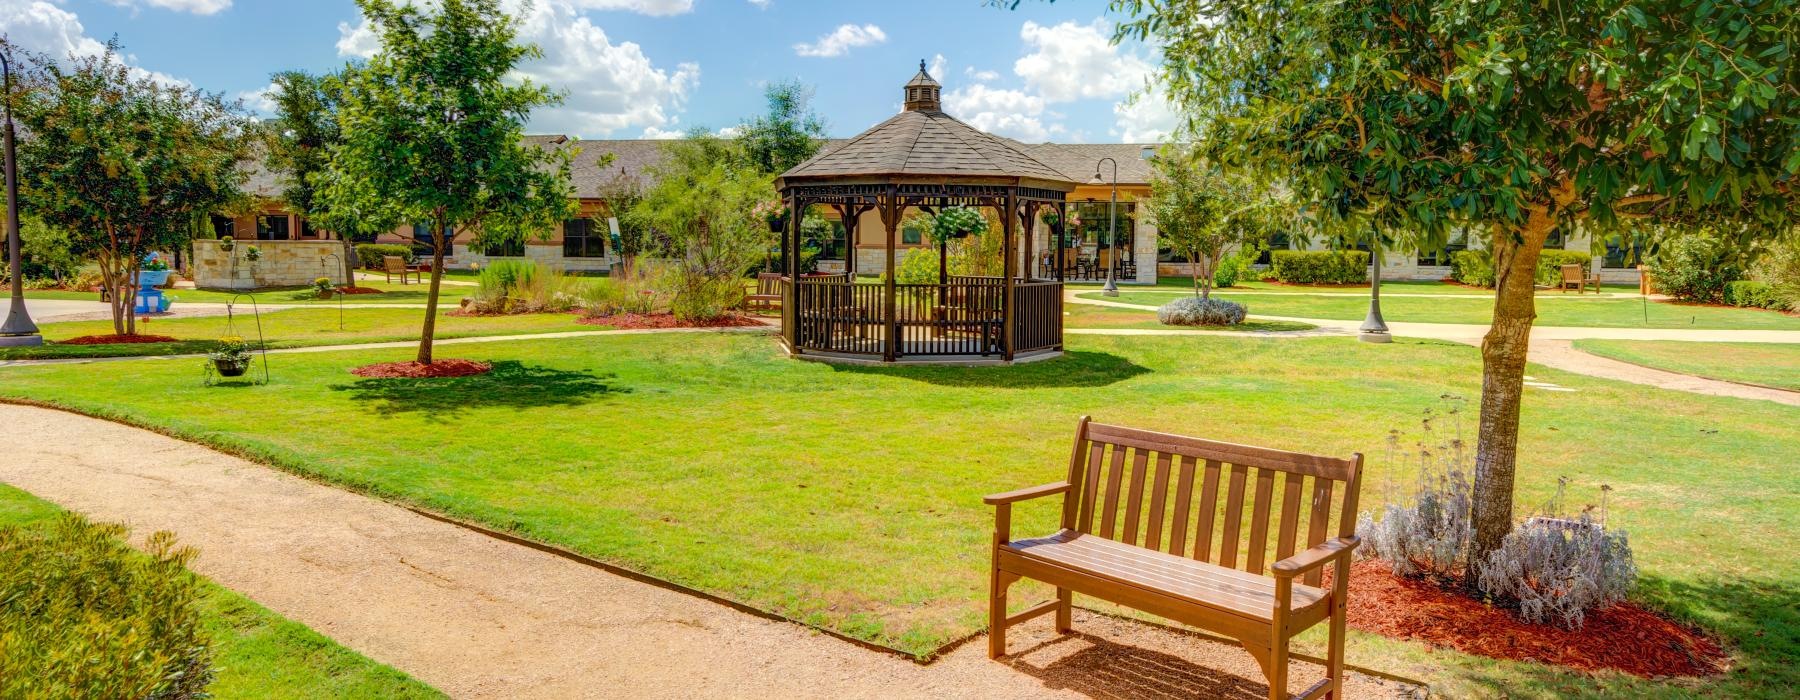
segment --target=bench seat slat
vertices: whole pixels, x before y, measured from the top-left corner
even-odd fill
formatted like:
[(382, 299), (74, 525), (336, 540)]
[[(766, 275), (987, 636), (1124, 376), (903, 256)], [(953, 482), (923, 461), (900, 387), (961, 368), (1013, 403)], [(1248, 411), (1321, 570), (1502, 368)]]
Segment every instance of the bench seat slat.
[[(1079, 533), (1065, 531), (1048, 537), (1020, 540), (1005, 545), (1004, 549), (1010, 553), (1092, 573), (1098, 577), (1258, 620), (1271, 620), (1274, 604), (1274, 579)], [(1327, 599), (1327, 591), (1309, 586), (1294, 585), (1291, 609), (1298, 611), (1310, 608)]]

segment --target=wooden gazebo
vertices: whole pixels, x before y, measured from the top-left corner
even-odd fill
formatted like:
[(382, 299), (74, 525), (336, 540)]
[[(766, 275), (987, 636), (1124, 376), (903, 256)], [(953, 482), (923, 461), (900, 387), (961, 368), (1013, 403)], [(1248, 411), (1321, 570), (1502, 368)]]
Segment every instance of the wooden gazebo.
[[(1062, 283), (1030, 278), (1032, 254), (1029, 227), (1044, 206), (1066, 215), (1066, 195), (1077, 186), (1057, 171), (998, 138), (955, 119), (941, 111), (940, 86), (921, 65), (919, 73), (904, 86), (904, 111), (831, 150), (820, 154), (781, 175), (776, 184), (790, 212), (782, 239), (783, 339), (790, 353), (818, 358), (890, 362), (962, 360), (1008, 362), (1060, 354), (1062, 347)], [(942, 267), (936, 284), (899, 284), (895, 281), (897, 236), (907, 208), (933, 211), (956, 205), (993, 208), (1000, 213), (1004, 266), (1000, 277), (949, 276)], [(844, 274), (798, 276), (799, 231), (804, 212), (812, 205), (829, 206), (839, 214), (851, 243)], [(872, 210), (885, 230), (885, 275), (880, 284), (857, 281), (855, 245), (858, 221)]]

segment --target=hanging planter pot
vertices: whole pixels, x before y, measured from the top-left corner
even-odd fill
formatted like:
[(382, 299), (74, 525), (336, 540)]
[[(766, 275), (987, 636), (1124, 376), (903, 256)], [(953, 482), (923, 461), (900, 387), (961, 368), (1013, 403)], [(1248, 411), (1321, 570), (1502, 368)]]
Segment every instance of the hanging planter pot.
[(238, 377), (245, 374), (249, 366), (249, 359), (236, 359), (214, 358), (213, 363), (218, 374), (223, 377)]
[(766, 219), (770, 232), (775, 233), (780, 233), (786, 231), (786, 219), (781, 217), (771, 217)]

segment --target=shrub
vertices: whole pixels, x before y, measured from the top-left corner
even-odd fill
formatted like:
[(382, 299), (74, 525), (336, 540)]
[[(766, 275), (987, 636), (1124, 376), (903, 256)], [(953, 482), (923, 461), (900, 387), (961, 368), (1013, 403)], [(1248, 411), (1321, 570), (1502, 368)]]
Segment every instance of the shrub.
[(1728, 282), (1744, 278), (1742, 272), (1737, 266), (1724, 261), (1725, 247), (1711, 236), (1700, 234), (1688, 234), (1663, 243), (1648, 265), (1658, 291), (1686, 301), (1717, 303), (1722, 301), (1725, 287)]
[(1483, 250), (1463, 250), (1454, 252), (1451, 256), (1451, 278), (1463, 284), (1491, 288), (1495, 286), (1496, 280), (1491, 251)]
[(671, 314), (684, 321), (705, 321), (723, 317), (742, 303), (745, 293), (744, 281), (736, 275), (723, 276), (710, 274), (683, 264), (662, 264), (649, 271), (652, 287), (658, 297), (664, 300)]
[(185, 568), (195, 551), (176, 547), (173, 534), (159, 531), (148, 539), (146, 556), (122, 542), (123, 526), (92, 524), (77, 514), (66, 514), (56, 522), (28, 528), (0, 527), (0, 697), (154, 698), (171, 700), (202, 697), (213, 676), (212, 653), (197, 604), (200, 593), (198, 582)]
[(471, 306), (484, 313), (529, 313), (566, 311), (577, 305), (576, 282), (563, 274), (560, 269), (538, 261), (516, 260), (499, 260), (491, 263), (480, 270), (478, 277), (479, 289), (472, 297)]
[(394, 256), (402, 257), (406, 263), (411, 264), (415, 261), (415, 254), (411, 246), (396, 244), (371, 244), (357, 244), (353, 248), (358, 259), (365, 269), (378, 270), (384, 268), (383, 257)]
[(1234, 287), (1239, 280), (1252, 276), (1251, 264), (1252, 256), (1247, 256), (1241, 253), (1233, 253), (1220, 259), (1214, 270), (1214, 286), (1220, 288)]
[(1584, 275), (1590, 271), (1593, 257), (1589, 252), (1547, 249), (1541, 252), (1536, 271), (1536, 284), (1544, 286), (1551, 286), (1561, 282), (1561, 266), (1573, 264), (1580, 265)]
[(1367, 281), (1370, 255), (1367, 251), (1346, 250), (1342, 251), (1272, 251), (1271, 270), (1275, 279), (1288, 284), (1347, 284)]
[(1753, 275), (1754, 279), (1766, 282), (1771, 286), (1771, 308), (1800, 314), (1800, 238), (1776, 247), (1758, 261)]
[(1243, 305), (1233, 302), (1220, 299), (1203, 299), (1196, 297), (1183, 297), (1158, 308), (1157, 315), (1159, 322), (1168, 325), (1193, 326), (1226, 326), (1239, 324), (1244, 320), (1247, 310)]
[(939, 257), (936, 249), (916, 248), (906, 252), (900, 259), (896, 273), (896, 284), (937, 284), (939, 276)]
[[(760, 273), (783, 273), (780, 252), (770, 252), (746, 271), (746, 276), (752, 277)], [(802, 248), (799, 262), (801, 275), (816, 272), (820, 255), (820, 250)]]
[(661, 300), (654, 289), (653, 280), (655, 274), (653, 265), (642, 263), (622, 269), (619, 273), (609, 277), (593, 280), (579, 292), (583, 315), (590, 317), (610, 316), (625, 313), (645, 315), (655, 313), (661, 309)]
[[(1516, 606), (1523, 620), (1579, 629), (1587, 611), (1606, 607), (1623, 599), (1635, 582), (1636, 570), (1625, 532), (1607, 530), (1601, 522), (1594, 521), (1591, 508), (1574, 518), (1558, 517), (1565, 480), (1541, 514), (1515, 527), (1485, 562), (1477, 562), (1474, 589), (1500, 603)], [(1360, 553), (1384, 559), (1398, 576), (1430, 576), (1442, 584), (1455, 585), (1468, 567), (1472, 539), (1472, 487), (1465, 475), (1472, 471), (1472, 456), (1462, 439), (1460, 422), (1453, 437), (1441, 439), (1434, 435), (1436, 417), (1429, 410), (1423, 424), (1424, 436), (1409, 447), (1402, 447), (1400, 431), (1389, 431), (1390, 460), (1415, 461), (1421, 470), (1409, 504), (1395, 501), (1392, 493), (1379, 521), (1366, 512), (1358, 517), (1357, 532), (1366, 540)], [(1454, 405), (1445, 415), (1459, 417), (1460, 405)]]
[(1723, 302), (1732, 306), (1775, 309), (1779, 309), (1786, 306), (1777, 295), (1774, 287), (1765, 281), (1741, 280), (1727, 283), (1723, 292)]

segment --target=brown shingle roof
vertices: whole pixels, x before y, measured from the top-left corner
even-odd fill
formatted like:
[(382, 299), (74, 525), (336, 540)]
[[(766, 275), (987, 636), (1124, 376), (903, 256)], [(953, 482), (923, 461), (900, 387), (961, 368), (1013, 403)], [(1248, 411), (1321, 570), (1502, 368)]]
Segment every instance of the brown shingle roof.
[(877, 177), (902, 175), (913, 176), (1019, 177), (1055, 182), (1073, 182), (1064, 174), (1004, 140), (981, 131), (939, 111), (906, 111), (873, 127), (838, 147), (826, 150), (783, 174), (782, 179)]
[[(1155, 149), (1157, 144), (1026, 144), (1013, 141), (1016, 146), (1030, 154), (1038, 160), (1055, 168), (1064, 174), (1066, 178), (1081, 183), (1089, 182), (1102, 158), (1111, 157), (1119, 164), (1118, 179), (1121, 185), (1148, 185), (1152, 173), (1151, 162), (1143, 157), (1144, 148)], [(1108, 165), (1103, 176), (1110, 179), (1112, 169)]]

